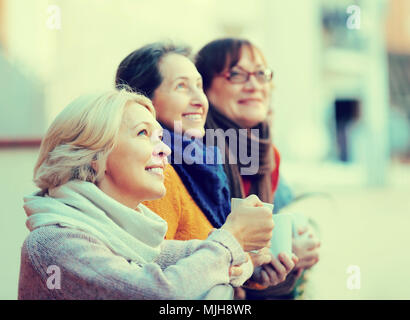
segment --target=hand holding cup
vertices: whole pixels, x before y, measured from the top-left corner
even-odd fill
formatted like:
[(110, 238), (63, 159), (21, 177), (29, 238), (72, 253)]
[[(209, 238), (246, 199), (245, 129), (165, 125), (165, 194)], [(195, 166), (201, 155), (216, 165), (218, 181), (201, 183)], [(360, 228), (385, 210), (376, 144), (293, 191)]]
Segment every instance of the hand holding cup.
[(272, 237), (272, 231), (274, 227), (274, 223), (272, 217), (272, 211), (264, 206), (262, 201), (255, 195), (251, 195), (246, 198), (241, 200), (239, 204), (234, 208), (227, 218), (226, 223), (220, 228), (227, 230), (232, 233), (245, 251), (248, 252), (254, 250), (258, 250), (270, 246), (270, 241)]

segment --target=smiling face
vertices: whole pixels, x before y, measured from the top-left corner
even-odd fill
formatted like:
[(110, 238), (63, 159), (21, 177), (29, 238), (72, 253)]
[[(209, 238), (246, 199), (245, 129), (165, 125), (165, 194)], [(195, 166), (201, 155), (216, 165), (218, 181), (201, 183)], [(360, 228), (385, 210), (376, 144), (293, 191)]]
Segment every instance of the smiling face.
[(152, 101), (157, 113), (157, 119), (163, 124), (170, 129), (174, 129), (174, 121), (180, 121), (182, 125), (182, 132), (188, 131), (194, 136), (202, 137), (204, 134), (204, 126), (208, 109), (208, 102), (202, 88), (202, 78), (195, 66), (189, 59), (182, 55), (176, 54), (169, 54), (162, 58), (159, 64), (159, 70), (163, 79), (162, 83), (155, 91)]
[[(215, 76), (209, 88), (206, 93), (210, 103), (212, 103), (217, 110), (243, 128), (252, 128), (267, 118), (268, 107), (270, 102), (271, 82), (261, 83), (252, 75), (246, 83), (232, 83), (223, 76)], [(230, 69), (226, 69), (221, 73), (223, 74), (229, 71), (235, 72), (254, 72), (266, 69), (266, 64), (258, 51), (244, 46), (241, 51), (241, 56), (237, 64)]]
[(167, 157), (171, 152), (169, 148), (161, 141), (162, 135), (162, 129), (148, 109), (136, 103), (126, 105), (117, 139), (117, 144), (109, 155), (107, 159), (105, 175), (99, 185), (100, 189), (118, 201), (130, 207), (135, 208), (141, 201), (157, 199), (165, 195), (164, 177), (163, 170), (167, 162)]

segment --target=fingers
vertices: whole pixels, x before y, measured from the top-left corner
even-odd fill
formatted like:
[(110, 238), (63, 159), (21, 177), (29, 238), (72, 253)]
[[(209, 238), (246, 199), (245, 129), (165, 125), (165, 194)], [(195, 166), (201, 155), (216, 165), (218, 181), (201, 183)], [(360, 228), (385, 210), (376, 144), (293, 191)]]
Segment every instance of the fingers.
[(292, 246), (294, 247), (294, 251), (298, 252), (299, 253), (298, 257), (299, 256), (303, 255), (304, 251), (308, 251), (313, 250), (319, 247), (320, 247), (320, 242), (313, 238), (303, 237), (305, 238), (298, 238), (293, 240)]
[(245, 198), (242, 203), (247, 205), (248, 206), (263, 206), (263, 204), (261, 200), (256, 195), (252, 194)]
[[(255, 226), (254, 232), (246, 239), (248, 240), (244, 243), (244, 251), (248, 251), (247, 252), (255, 250), (259, 250), (266, 247), (269, 248), (271, 245), (271, 240), (273, 232), (273, 219), (269, 218), (262, 224), (256, 228)], [(258, 208), (258, 210), (262, 210), (264, 208)], [(255, 207), (250, 209), (256, 209)]]
[(293, 261), (295, 265), (299, 262), (299, 258), (294, 254), (292, 254), (292, 261)]
[(261, 285), (264, 286), (270, 286), (270, 280), (269, 276), (265, 270), (261, 270), (260, 273), (261, 281)]
[(274, 269), (271, 264), (269, 264), (264, 266), (263, 267), (262, 272), (265, 276), (265, 279), (267, 279), (267, 282), (263, 284), (265, 284), (265, 286), (275, 286), (282, 282), (279, 278), (279, 276), (277, 272)]
[(298, 268), (308, 269), (312, 267), (317, 263), (319, 259), (317, 258), (313, 258), (309, 259), (300, 261), (297, 265)]
[(229, 276), (232, 277), (237, 277), (241, 275), (243, 271), (242, 268), (243, 267), (237, 266), (232, 266), (231, 268), (230, 266), (229, 272)]
[(305, 231), (306, 233), (308, 229), (307, 225), (306, 227), (302, 227), (298, 229), (298, 234), (299, 236), (305, 233)]
[[(295, 266), (295, 261), (297, 261), (297, 256), (293, 255), (292, 259), (285, 253), (281, 253), (279, 256), (279, 260), (272, 255), (270, 263), (263, 265), (256, 270), (255, 271), (255, 281), (257, 278), (257, 282), (264, 286), (275, 286), (286, 280), (286, 277)], [(304, 271), (300, 268), (300, 272)]]
[(319, 260), (319, 254), (317, 250), (313, 250), (308, 252), (302, 257), (304, 258), (300, 258), (299, 261), (296, 266), (298, 268), (309, 268), (316, 264)]
[(314, 230), (310, 225), (308, 228), (307, 234), (307, 238), (312, 239), (313, 239), (317, 242), (319, 242), (319, 239), (318, 239)]
[[(241, 245), (245, 251), (249, 251), (262, 249), (264, 247), (269, 247), (273, 232), (274, 223), (271, 210), (265, 207), (256, 195), (251, 195), (242, 202), (227, 218), (226, 222), (221, 228), (231, 232)], [(259, 204), (263, 205), (261, 207), (254, 207)]]
[(319, 244), (320, 246), (320, 242), (317, 241), (313, 239), (308, 239), (305, 244), (305, 248), (308, 250), (312, 250), (318, 247)]
[(249, 254), (251, 259), (254, 266), (254, 268), (258, 267), (264, 264), (270, 263), (271, 259), (271, 254), (262, 249), (258, 251), (260, 252), (255, 253), (251, 252)]
[(311, 250), (313, 251), (309, 251), (303, 258), (304, 259), (300, 259), (301, 261), (304, 260), (310, 260), (315, 258), (318, 259), (319, 257), (318, 251), (316, 250)]
[(275, 271), (279, 282), (283, 282), (285, 280), (288, 273), (285, 266), (277, 259), (273, 257), (270, 265), (271, 265)]
[(279, 255), (279, 259), (282, 264), (285, 268), (286, 272), (286, 276), (295, 266), (295, 262), (292, 260), (294, 259), (298, 260), (298, 258), (294, 255), (292, 255), (292, 259), (285, 253), (280, 253)]

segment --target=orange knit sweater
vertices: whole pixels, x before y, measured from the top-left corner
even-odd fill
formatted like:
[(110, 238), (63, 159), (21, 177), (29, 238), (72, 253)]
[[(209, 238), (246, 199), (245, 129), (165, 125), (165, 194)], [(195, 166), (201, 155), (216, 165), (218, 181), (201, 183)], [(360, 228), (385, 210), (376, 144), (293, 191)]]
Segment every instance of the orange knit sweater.
[(174, 239), (179, 240), (185, 240), (198, 239), (202, 240), (207, 238), (209, 233), (213, 228), (205, 215), (195, 202), (184, 185), (178, 174), (171, 165), (167, 165), (164, 171), (165, 179), (164, 184), (167, 190), (165, 196), (157, 200), (147, 201), (142, 203), (163, 218), (168, 224), (168, 229), (166, 235), (166, 239), (170, 240)]
[[(163, 218), (168, 224), (168, 230), (166, 234), (166, 239), (171, 240), (185, 240), (198, 239), (202, 240), (206, 239), (209, 233), (213, 228), (210, 222), (191, 196), (177, 173), (171, 165), (167, 165), (164, 171), (165, 179), (164, 184), (167, 191), (165, 196), (157, 200), (147, 201), (142, 203)], [(275, 167), (272, 173), (272, 193), (276, 191), (279, 174), (279, 170), (280, 158), (279, 153), (274, 146)], [(246, 197), (249, 193), (250, 187), (250, 181), (243, 176), (243, 181)]]

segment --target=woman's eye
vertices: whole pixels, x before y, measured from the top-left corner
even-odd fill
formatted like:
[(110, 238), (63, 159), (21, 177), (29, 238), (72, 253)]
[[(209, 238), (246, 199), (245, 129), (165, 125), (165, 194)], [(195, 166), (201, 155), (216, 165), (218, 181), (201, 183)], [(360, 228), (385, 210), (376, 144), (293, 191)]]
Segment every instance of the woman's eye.
[(148, 131), (145, 129), (142, 130), (138, 132), (138, 136), (143, 136), (143, 135), (147, 136), (148, 135)]
[(242, 72), (235, 71), (231, 71), (230, 76), (231, 79), (239, 80), (240, 79), (246, 78), (246, 74), (245, 74)]
[(182, 83), (178, 83), (176, 87), (178, 89), (183, 89), (187, 88), (187, 84), (183, 82)]
[(261, 71), (257, 71), (256, 76), (259, 77), (263, 78), (267, 78), (269, 77), (269, 73), (268, 72), (264, 70), (259, 70)]

